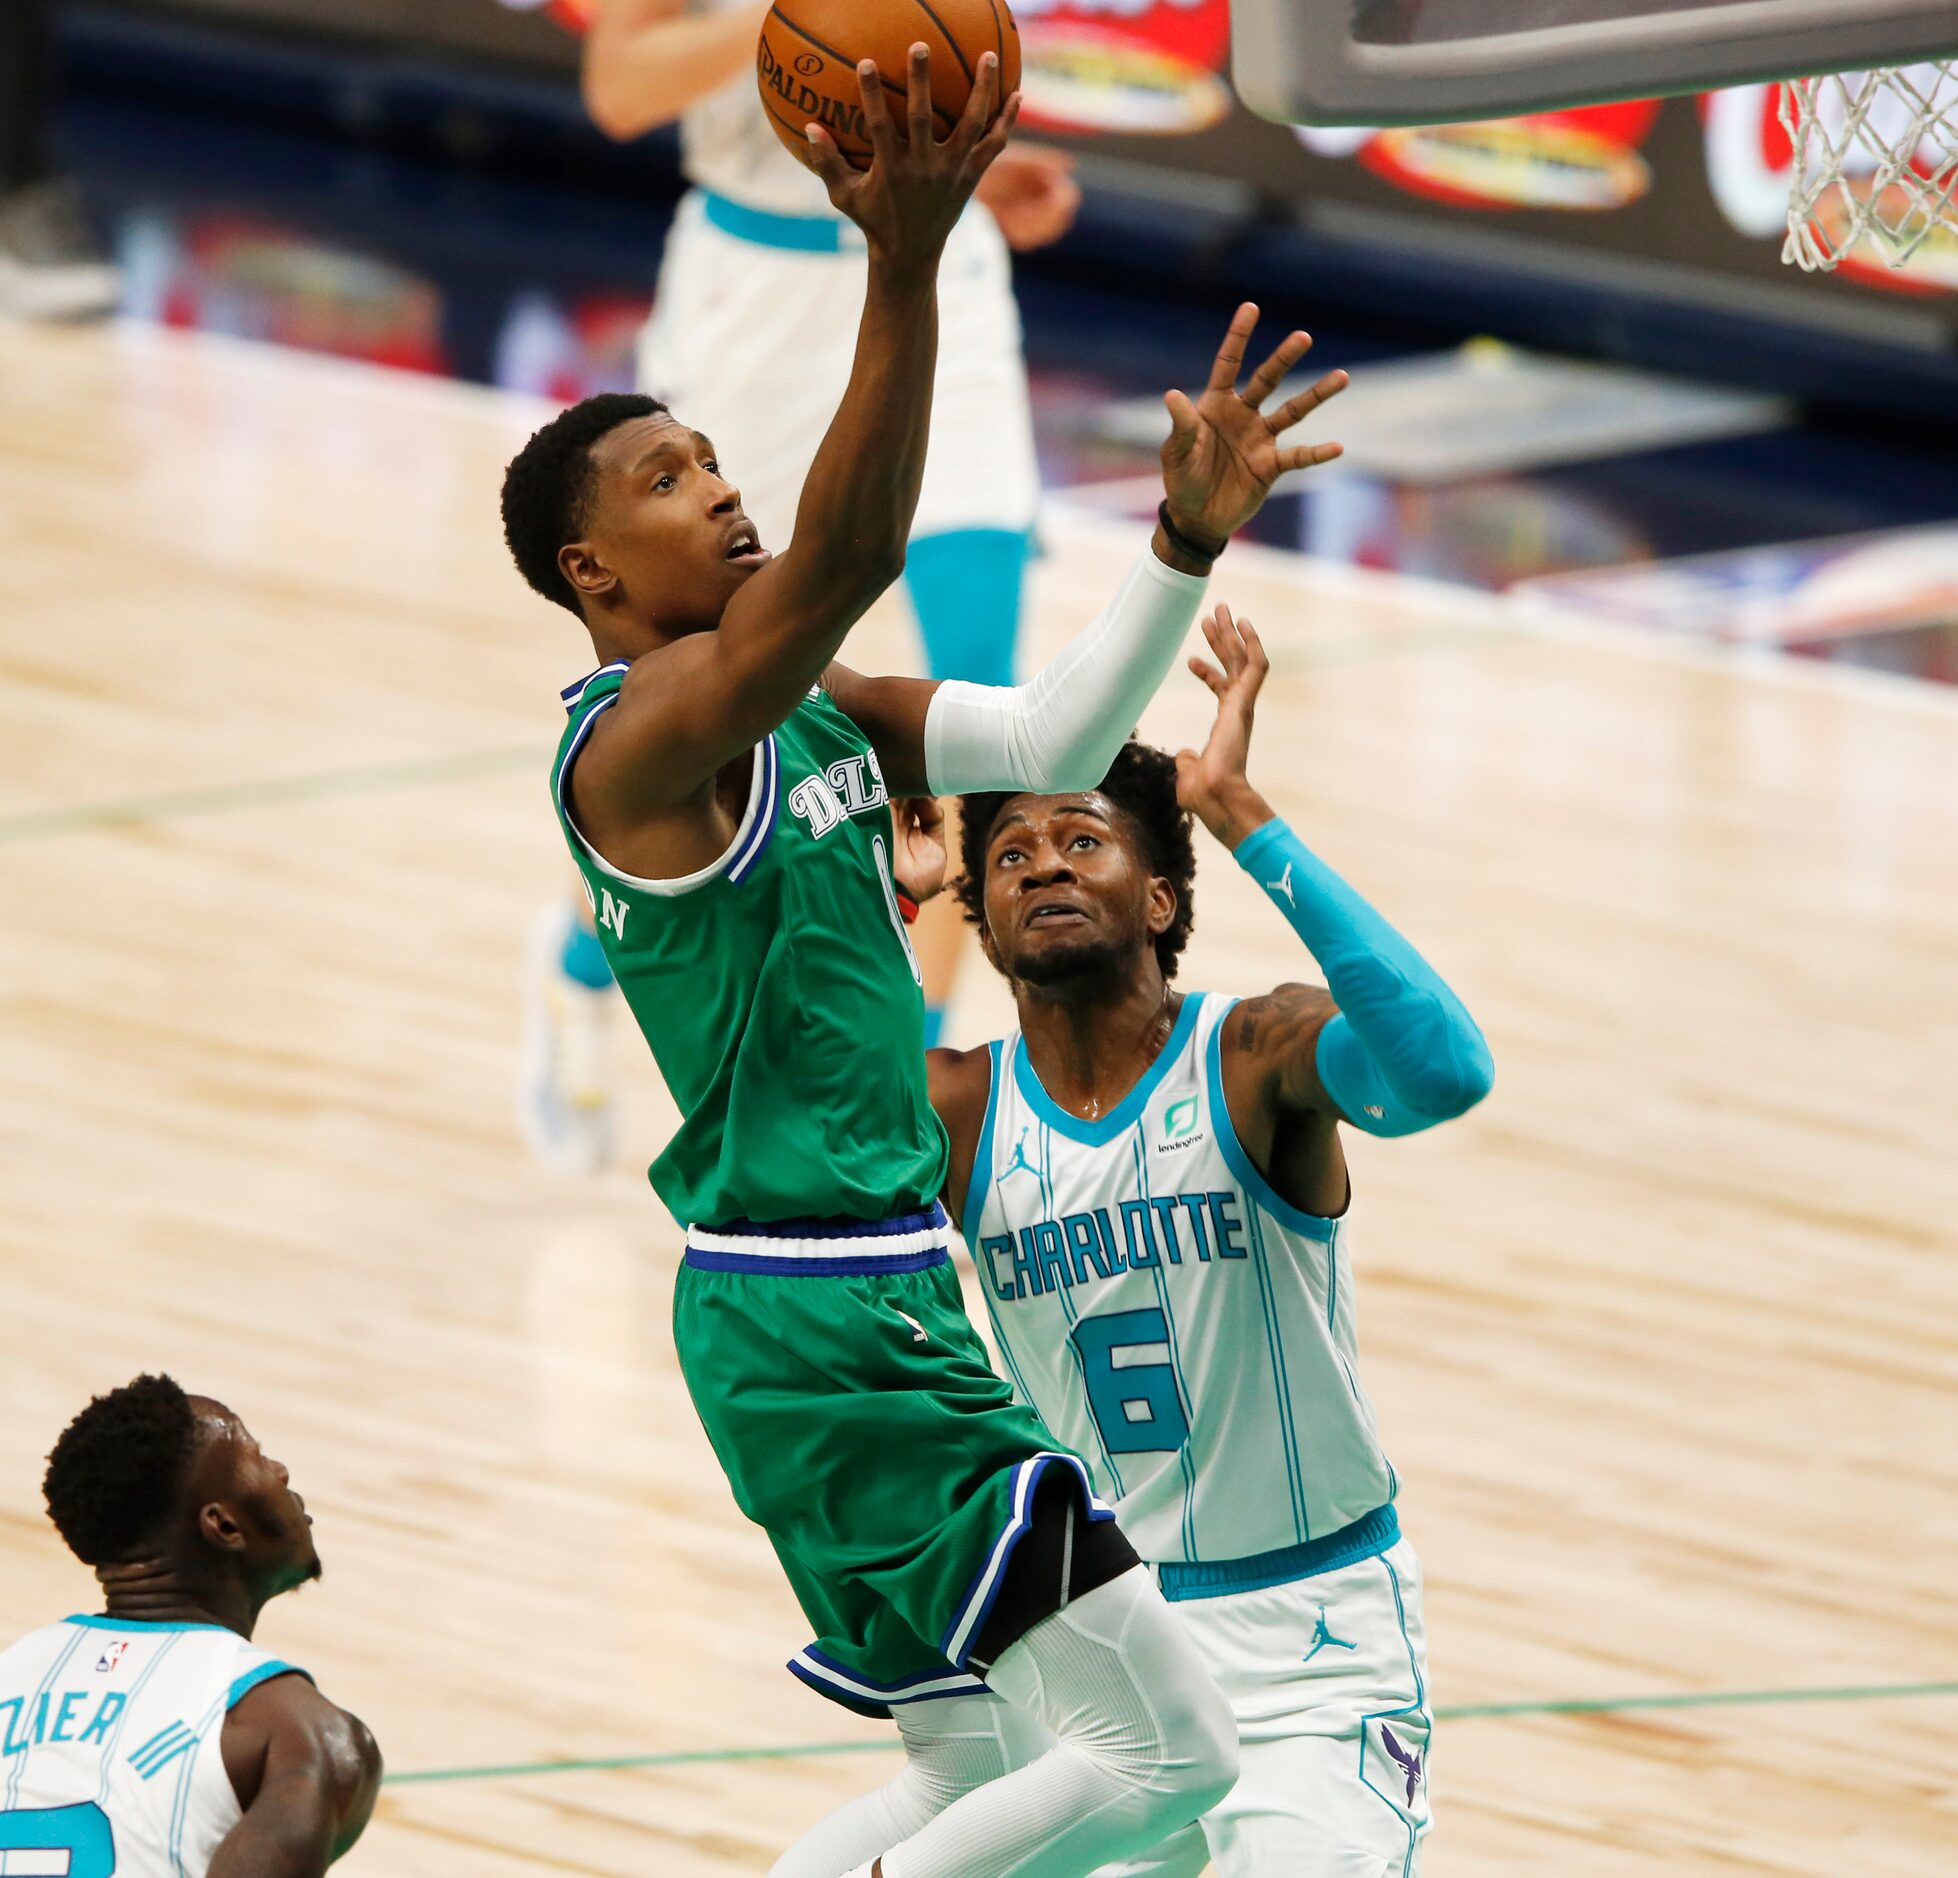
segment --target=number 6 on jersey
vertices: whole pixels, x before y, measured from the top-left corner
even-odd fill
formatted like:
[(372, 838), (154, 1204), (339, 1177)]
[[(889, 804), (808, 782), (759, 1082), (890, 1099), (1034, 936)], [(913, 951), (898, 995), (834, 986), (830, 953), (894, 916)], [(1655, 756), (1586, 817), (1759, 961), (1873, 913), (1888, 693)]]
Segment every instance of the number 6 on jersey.
[[(1168, 1324), (1160, 1309), (1136, 1309), (1085, 1318), (1075, 1325), (1071, 1338), (1081, 1362), (1089, 1404), (1105, 1446), (1111, 1454), (1177, 1451), (1188, 1439), (1189, 1423), (1168, 1355)], [(1137, 1361), (1134, 1354), (1160, 1348), (1163, 1360)]]

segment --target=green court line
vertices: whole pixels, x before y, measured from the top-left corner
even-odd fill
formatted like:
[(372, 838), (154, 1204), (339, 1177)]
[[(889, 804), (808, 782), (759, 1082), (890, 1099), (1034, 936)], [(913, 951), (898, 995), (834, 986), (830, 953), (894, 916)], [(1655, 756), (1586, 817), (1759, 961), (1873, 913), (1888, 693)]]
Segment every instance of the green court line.
[[(0, 818), (0, 847), (73, 834), (151, 826), (167, 822), (280, 806), (408, 791), (535, 770), (544, 775), (551, 754), (548, 745), (482, 749), (433, 758), (339, 769), (25, 812)], [(1522, 643), (1524, 636), (1507, 627), (1480, 624), (1417, 628), (1395, 633), (1368, 633), (1299, 650), (1299, 663), (1314, 669), (1447, 651), (1480, 651), (1502, 642)]]
[(384, 1777), (387, 1785), (426, 1784), (578, 1772), (610, 1771), (705, 1764), (731, 1764), (740, 1762), (897, 1751), (900, 1742), (881, 1738), (874, 1741), (692, 1751), (390, 1773)]
[(181, 819), (246, 811), (266, 807), (412, 790), (534, 770), (540, 778), (547, 774), (549, 747), (538, 744), (466, 752), (432, 758), (307, 773), (281, 778), (81, 804), (0, 818), (0, 846), (75, 833), (134, 827)]
[(1958, 1680), (1905, 1684), (1738, 1691), (1720, 1691), (1588, 1700), (1538, 1701), (1442, 1707), (1436, 1711), (1437, 1719), (1461, 1720), (1523, 1716), (1604, 1713), (1627, 1711), (1903, 1699), (1958, 1695)]
[[(1906, 1684), (1688, 1693), (1587, 1700), (1539, 1701), (1438, 1707), (1437, 1721), (1624, 1712), (1646, 1710), (1902, 1699), (1958, 1695), (1958, 1680)], [(900, 1744), (887, 1738), (873, 1741), (704, 1750), (389, 1773), (388, 1785), (428, 1784), (580, 1772), (609, 1771), (845, 1755), (896, 1751)]]

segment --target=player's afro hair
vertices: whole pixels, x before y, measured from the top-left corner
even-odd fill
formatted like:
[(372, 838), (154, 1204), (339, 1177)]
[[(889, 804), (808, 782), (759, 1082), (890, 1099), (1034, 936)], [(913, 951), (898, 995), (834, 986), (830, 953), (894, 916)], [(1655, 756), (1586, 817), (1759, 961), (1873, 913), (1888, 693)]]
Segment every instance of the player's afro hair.
[(536, 432), (506, 468), (501, 501), (505, 539), (522, 576), (535, 591), (583, 618), (577, 595), (558, 567), (559, 550), (585, 533), (594, 481), (591, 448), (612, 430), (628, 420), (666, 413), (667, 405), (643, 394), (603, 393), (569, 407)]
[[(1177, 801), (1175, 760), (1168, 753), (1134, 740), (1124, 745), (1098, 787), (1134, 833), (1150, 873), (1170, 882), (1178, 903), (1169, 927), (1154, 942), (1164, 980), (1173, 980), (1193, 927), (1195, 858), (1191, 815)], [(987, 792), (961, 798), (960, 875), (953, 887), (968, 921), (984, 930), (984, 868), (991, 833), (1005, 805), (1019, 792)]]
[(169, 1376), (143, 1374), (125, 1386), (93, 1399), (62, 1434), (49, 1458), (43, 1489), (52, 1521), (75, 1556), (92, 1566), (126, 1561), (141, 1542), (159, 1530), (174, 1506), (196, 1448), (195, 1418), (186, 1392)]

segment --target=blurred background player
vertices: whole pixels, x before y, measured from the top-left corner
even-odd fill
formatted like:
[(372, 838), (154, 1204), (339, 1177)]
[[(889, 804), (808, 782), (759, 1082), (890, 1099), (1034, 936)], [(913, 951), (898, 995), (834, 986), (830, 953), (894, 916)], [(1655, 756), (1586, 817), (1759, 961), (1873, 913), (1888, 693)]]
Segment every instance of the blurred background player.
[(59, 170), (52, 139), (57, 73), (53, 0), (7, 0), (0, 7), (0, 315), (32, 319), (73, 319), (105, 314), (116, 308), (120, 286), (117, 268), (105, 257), (91, 227), (77, 185)]
[[(1348, 1178), (1338, 1127), (1398, 1137), (1459, 1117), (1488, 1092), (1493, 1072), (1486, 1042), (1460, 1001), (1396, 931), (1296, 839), (1245, 774), (1255, 702), (1269, 666), (1256, 634), (1220, 606), (1205, 626), (1217, 663), (1190, 661), (1220, 702), (1207, 747), (1177, 757), (1131, 742), (1094, 792), (967, 797), (959, 894), (990, 958), (1011, 983), (1022, 1028), (988, 1050), (931, 1054), (932, 1101), (953, 1142), (946, 1200), (958, 1210), (1004, 1361), (1020, 1395), (1083, 1456), (1234, 1706), (1242, 1739), (1239, 1783), (1200, 1823), (1101, 1878), (1197, 1878), (1214, 1859), (1219, 1878), (1412, 1875), (1430, 1822), (1426, 1774), (1431, 1718), (1419, 1562), (1398, 1529), (1396, 1481), (1358, 1377)], [(1193, 922), (1192, 811), (1264, 889), (1325, 971), (1328, 987), (1288, 984), (1250, 1001), (1172, 989)], [(822, 1830), (839, 1856), (888, 1832), (889, 1790), (846, 1806)], [(933, 890), (945, 853), (913, 812), (900, 874), (913, 893)], [(957, 1794), (929, 1716), (906, 1730), (913, 1755), (929, 1748), (940, 1805)], [(783, 1864), (776, 1878), (824, 1878), (816, 1867)]]
[[(741, 471), (744, 504), (765, 542), (787, 544), (802, 483), (846, 382), (867, 273), (861, 236), (831, 208), (820, 181), (778, 142), (760, 101), (753, 67), (766, 6), (747, 0), (601, 0), (588, 30), (583, 67), (585, 101), (600, 129), (623, 141), (678, 119), (689, 189), (669, 235), (654, 315), (641, 341), (640, 387), (683, 411)], [(904, 572), (931, 676), (999, 686), (1012, 684), (1022, 587), (1039, 492), (1021, 336), (1008, 251), (1050, 244), (1070, 227), (1081, 199), (1063, 153), (1016, 142), (993, 167), (943, 256), (940, 347), (930, 450)], [(528, 1036), (520, 1101), (527, 1139), (552, 1164), (577, 1172), (604, 1164), (613, 1150), (612, 1082), (607, 1051), (613, 985), (582, 894), (540, 913), (527, 952)], [(925, 985), (928, 1042), (936, 1042), (964, 941), (950, 905), (929, 913), (914, 934)]]
[(109, 1878), (316, 1878), (358, 1841), (372, 1812), (381, 1773), (380, 1752), (363, 1724), (322, 1697), (304, 1673), (251, 1643), (258, 1615), (269, 1601), (321, 1576), (310, 1520), (284, 1466), (268, 1457), (230, 1409), (149, 1374), (95, 1400), (66, 1428), (49, 1459), (44, 1485), (49, 1514), (71, 1551), (96, 1571), (106, 1609), (34, 1631), (0, 1656), (0, 1726), (8, 1768), (0, 1783), (0, 1870)]

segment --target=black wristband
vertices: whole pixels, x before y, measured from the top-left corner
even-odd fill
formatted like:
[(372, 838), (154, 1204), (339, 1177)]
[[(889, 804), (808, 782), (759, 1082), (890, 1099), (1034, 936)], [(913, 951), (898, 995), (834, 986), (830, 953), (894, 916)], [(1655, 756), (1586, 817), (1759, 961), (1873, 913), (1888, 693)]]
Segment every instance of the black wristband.
[(1228, 544), (1228, 539), (1214, 550), (1202, 547), (1180, 531), (1171, 518), (1168, 503), (1166, 498), (1159, 506), (1158, 513), (1159, 524), (1173, 547), (1191, 558), (1214, 563)]

